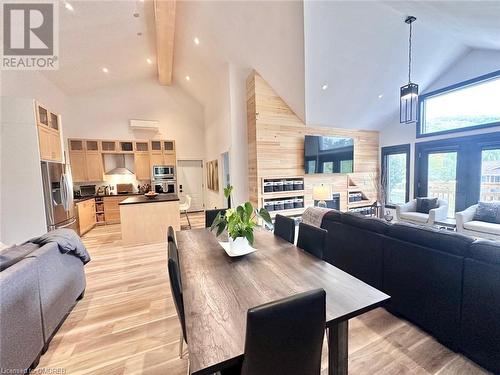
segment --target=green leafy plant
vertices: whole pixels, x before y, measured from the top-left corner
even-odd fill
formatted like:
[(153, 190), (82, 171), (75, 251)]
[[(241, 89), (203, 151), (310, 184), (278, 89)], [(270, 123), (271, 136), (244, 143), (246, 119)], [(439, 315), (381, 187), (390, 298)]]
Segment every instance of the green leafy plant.
[[(234, 240), (239, 237), (245, 237), (252, 245), (254, 241), (253, 229), (257, 224), (257, 218), (261, 218), (266, 223), (272, 227), (272, 220), (268, 211), (263, 208), (255, 210), (250, 202), (246, 202), (234, 208), (227, 209), (225, 212), (219, 212), (211, 226), (212, 231), (216, 230), (216, 235), (219, 236), (226, 228), (229, 236)], [(233, 191), (233, 186), (229, 185), (224, 189), (224, 194), (226, 199), (230, 198)]]

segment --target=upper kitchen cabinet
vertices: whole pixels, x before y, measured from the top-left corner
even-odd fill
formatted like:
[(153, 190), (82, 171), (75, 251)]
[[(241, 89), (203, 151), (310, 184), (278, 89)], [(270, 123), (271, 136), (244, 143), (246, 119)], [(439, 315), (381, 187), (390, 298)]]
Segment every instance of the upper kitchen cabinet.
[(166, 140), (168, 141), (163, 141), (163, 150), (165, 154), (175, 154), (175, 141), (171, 140)]
[(149, 153), (149, 143), (146, 141), (136, 141), (134, 151), (138, 153), (144, 153), (142, 152)]
[(102, 152), (115, 152), (118, 150), (117, 143), (116, 141), (101, 141), (101, 148)]
[(135, 172), (137, 180), (150, 180), (151, 176), (150, 157), (148, 153), (142, 152), (136, 152), (134, 156)]
[(60, 116), (53, 112), (51, 112), (44, 106), (37, 102), (35, 103), (36, 114), (36, 122), (37, 126), (40, 155), (41, 160), (55, 162), (63, 162), (63, 154), (60, 130)]
[(102, 181), (103, 179), (103, 165), (102, 154), (100, 149), (98, 140), (68, 139), (68, 145), (70, 157), (70, 162), (73, 180), (75, 182)]
[(131, 153), (134, 151), (133, 146), (133, 142), (131, 141), (121, 141), (120, 140), (119, 145), (120, 152), (129, 153), (129, 152)]
[(38, 125), (49, 127), (49, 112), (44, 106), (39, 103), (36, 104), (37, 126)]
[(151, 141), (151, 152), (154, 153), (162, 153), (162, 141)]

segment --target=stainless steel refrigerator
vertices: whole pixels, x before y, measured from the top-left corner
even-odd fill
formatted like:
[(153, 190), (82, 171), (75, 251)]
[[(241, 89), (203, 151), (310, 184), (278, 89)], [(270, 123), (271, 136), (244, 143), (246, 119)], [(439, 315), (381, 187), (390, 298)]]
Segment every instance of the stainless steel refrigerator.
[(66, 172), (66, 164), (46, 162), (41, 162), (42, 175), (46, 216), (47, 222), (47, 230), (50, 231), (59, 228), (71, 228), (78, 232), (77, 227), (77, 222), (73, 199), (73, 191), (71, 185), (70, 179)]

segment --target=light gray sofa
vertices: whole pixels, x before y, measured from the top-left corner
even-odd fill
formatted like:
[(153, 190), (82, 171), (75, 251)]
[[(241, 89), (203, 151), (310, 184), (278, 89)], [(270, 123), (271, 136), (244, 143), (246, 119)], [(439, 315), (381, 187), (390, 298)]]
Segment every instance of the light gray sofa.
[(23, 371), (27, 369), (36, 367), (40, 356), (48, 347), (50, 341), (55, 333), (75, 304), (76, 300), (83, 296), (85, 285), (84, 265), (78, 257), (70, 253), (64, 254), (60, 251), (56, 243), (52, 242), (34, 250), (16, 263), (0, 272), (0, 368), (2, 372)]
[(431, 209), (428, 214), (417, 212), (417, 200), (415, 199), (404, 204), (396, 206), (396, 216), (398, 221), (404, 221), (416, 224), (425, 225), (433, 225), (437, 221), (447, 219), (448, 203), (444, 200), (438, 198), (438, 208)]
[(491, 223), (482, 221), (474, 220), (474, 216), (475, 216), (478, 205), (476, 204), (459, 213), (456, 213), (456, 224), (457, 232), (465, 234), (474, 237), (484, 238), (493, 240), (500, 241), (500, 224)]

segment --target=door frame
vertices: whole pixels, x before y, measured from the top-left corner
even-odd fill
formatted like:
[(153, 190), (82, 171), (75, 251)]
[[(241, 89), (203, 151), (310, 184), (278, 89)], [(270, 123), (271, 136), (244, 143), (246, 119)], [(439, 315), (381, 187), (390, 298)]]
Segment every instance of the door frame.
[[(203, 158), (178, 158), (176, 164), (176, 168), (179, 169), (179, 162), (186, 161), (200, 161), (202, 164), (202, 201), (203, 209), (200, 211), (192, 211), (195, 212), (200, 212), (205, 211), (206, 207), (206, 196), (205, 192), (206, 184), (205, 185), (206, 178), (205, 163), (205, 159)], [(179, 188), (178, 171), (176, 171), (177, 195), (178, 193), (179, 195)]]

